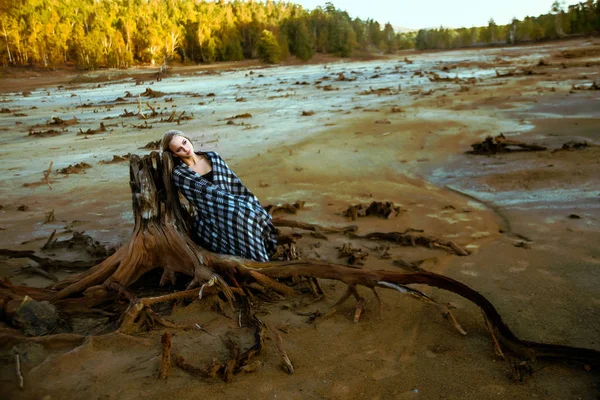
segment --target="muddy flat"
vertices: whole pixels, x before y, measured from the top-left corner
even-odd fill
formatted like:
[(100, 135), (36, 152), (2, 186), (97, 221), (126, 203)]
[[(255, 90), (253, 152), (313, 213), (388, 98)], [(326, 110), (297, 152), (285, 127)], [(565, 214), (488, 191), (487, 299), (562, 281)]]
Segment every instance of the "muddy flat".
[[(471, 254), (462, 258), (441, 249), (392, 245), (335, 235), (322, 239), (305, 234), (298, 244), (299, 257), (345, 263), (338, 251), (345, 243), (370, 253), (361, 268), (399, 270), (392, 260), (423, 261), (422, 268), (454, 278), (482, 293), (494, 304), (513, 331), (523, 339), (600, 350), (600, 91), (600, 58), (592, 51), (600, 42), (586, 39), (531, 46), (414, 54), (377, 60), (281, 66), (233, 65), (204, 69), (176, 68), (160, 80), (147, 71), (9, 75), (0, 82), (0, 249), (39, 251), (53, 232), (60, 240), (82, 231), (106, 247), (126, 245), (134, 225), (129, 186), (129, 154), (146, 155), (168, 129), (180, 129), (193, 139), (196, 149), (218, 152), (264, 205), (305, 201), (305, 207), (289, 219), (330, 226), (358, 225), (360, 233), (418, 230), (462, 245)], [(90, 399), (247, 398), (489, 399), (502, 398), (595, 399), (600, 395), (598, 366), (539, 360), (523, 380), (514, 374), (514, 360), (498, 359), (478, 308), (466, 300), (440, 289), (419, 287), (424, 293), (450, 306), (468, 335), (460, 336), (435, 307), (391, 291), (381, 291), (382, 310), (372, 292), (362, 288), (367, 308), (359, 323), (353, 323), (355, 304), (349, 300), (332, 316), (312, 323), (306, 315), (326, 312), (345, 292), (344, 284), (323, 280), (324, 298), (316, 302), (310, 293), (261, 306), (261, 318), (278, 328), (296, 372), (290, 376), (280, 369), (276, 344), (269, 339), (256, 372), (236, 375), (232, 382), (196, 377), (176, 367), (167, 381), (156, 381), (161, 356), (160, 329), (133, 336), (107, 335), (119, 320), (108, 316), (83, 320), (70, 328), (77, 333), (98, 334), (76, 349), (46, 349), (38, 345), (22, 345), (2, 354), (0, 398)], [(252, 330), (239, 327), (235, 316), (216, 312), (211, 305), (198, 301), (176, 308), (166, 317), (175, 323), (200, 324), (204, 331), (175, 331), (172, 346), (199, 366), (228, 355), (220, 336), (252, 343)], [(502, 133), (506, 138), (547, 147), (543, 152), (512, 151), (490, 155), (465, 154), (472, 144)], [(8, 277), (13, 284), (44, 287), (53, 281), (21, 270), (32, 262), (26, 259), (0, 259), (0, 277)], [(388, 218), (366, 217), (351, 221), (343, 213), (349, 206), (387, 200), (400, 207), (399, 213)], [(24, 390), (17, 389), (13, 352), (21, 354)], [(76, 259), (86, 254), (63, 252), (45, 256)], [(576, 51), (581, 57), (563, 58), (566, 50)], [(144, 280), (144, 286), (159, 280), (160, 274)], [(567, 142), (586, 143), (579, 148), (564, 146)], [(73, 272), (55, 271), (58, 279)]]

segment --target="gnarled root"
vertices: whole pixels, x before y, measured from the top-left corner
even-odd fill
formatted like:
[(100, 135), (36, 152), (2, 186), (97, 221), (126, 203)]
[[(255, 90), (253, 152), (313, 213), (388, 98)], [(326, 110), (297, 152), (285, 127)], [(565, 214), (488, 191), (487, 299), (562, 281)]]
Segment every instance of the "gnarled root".
[[(359, 320), (364, 303), (360, 303), (361, 298), (356, 291), (356, 285), (364, 286), (369, 288), (380, 287), (390, 288), (399, 291), (395, 288), (388, 285), (399, 285), (422, 284), (443, 289), (454, 293), (478, 305), (487, 318), (498, 344), (504, 352), (509, 350), (527, 359), (541, 357), (561, 358), (584, 361), (591, 364), (600, 364), (600, 352), (596, 350), (526, 341), (519, 338), (509, 329), (494, 306), (481, 294), (460, 282), (445, 276), (425, 271), (409, 273), (404, 273), (379, 270), (375, 271), (351, 268), (345, 266), (314, 260), (298, 260), (281, 263), (256, 263), (246, 260), (229, 257), (224, 263), (220, 263), (218, 259), (212, 260), (211, 267), (216, 269), (225, 268), (235, 268), (239, 270), (260, 268), (261, 273), (274, 279), (305, 278), (331, 279), (346, 283), (349, 288), (339, 301), (335, 304), (327, 315), (333, 314), (336, 310), (350, 295), (354, 295), (359, 303), (355, 315)], [(445, 305), (438, 305), (449, 317), (456, 329), (463, 334), (465, 333)], [(422, 293), (412, 289), (409, 293), (422, 300), (438, 304)]]
[(274, 335), (275, 339), (276, 346), (280, 354), (281, 360), (281, 366), (282, 370), (289, 374), (294, 374), (294, 368), (292, 363), (283, 347), (283, 342), (281, 336), (271, 325), (267, 324), (267, 329)]
[[(161, 296), (143, 298), (135, 300), (129, 308), (123, 315), (121, 320), (121, 324), (117, 331), (121, 333), (130, 334), (140, 331), (144, 325), (148, 325), (152, 326), (158, 324), (171, 328), (178, 329), (192, 329), (194, 326), (188, 326), (178, 325), (168, 321), (152, 310), (150, 307), (155, 304), (176, 300), (187, 299), (194, 299), (198, 297), (198, 291), (194, 289), (183, 291)], [(217, 288), (210, 288), (205, 291), (205, 295), (216, 293)]]
[(315, 224), (306, 223), (298, 221), (288, 220), (281, 218), (274, 218), (272, 221), (275, 226), (279, 226), (297, 228), (301, 229), (315, 232), (328, 233), (340, 233), (355, 232), (358, 230), (358, 226), (354, 225), (351, 225), (343, 227), (327, 227)]
[(452, 241), (447, 240), (427, 235), (416, 234), (412, 232), (422, 232), (421, 230), (409, 229), (404, 232), (373, 232), (362, 236), (352, 233), (347, 233), (350, 237), (355, 238), (373, 240), (387, 240), (405, 246), (414, 246), (418, 245), (433, 248), (439, 248), (456, 255), (463, 256), (467, 256), (469, 255), (468, 251)]

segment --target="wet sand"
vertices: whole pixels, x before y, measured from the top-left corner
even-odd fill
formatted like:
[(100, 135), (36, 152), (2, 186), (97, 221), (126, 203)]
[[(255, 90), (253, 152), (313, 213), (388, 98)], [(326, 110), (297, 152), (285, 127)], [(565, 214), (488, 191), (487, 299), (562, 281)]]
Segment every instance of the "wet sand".
[[(133, 227), (127, 163), (100, 164), (116, 155), (149, 153), (139, 148), (161, 137), (167, 129), (181, 129), (194, 139), (197, 148), (218, 151), (264, 205), (305, 200), (307, 206), (293, 218), (323, 225), (345, 225), (350, 222), (341, 214), (349, 205), (377, 200), (400, 204), (402, 212), (392, 219), (362, 218), (356, 221), (360, 233), (398, 231), (414, 228), (459, 243), (473, 253), (467, 257), (452, 256), (441, 250), (390, 246), (391, 259), (426, 260), (422, 267), (466, 283), (490, 299), (516, 334), (524, 339), (600, 349), (599, 194), (600, 147), (591, 146), (582, 150), (476, 156), (463, 154), (475, 141), (504, 132), (507, 137), (542, 144), (554, 151), (570, 140), (585, 140), (598, 145), (599, 91), (572, 89), (573, 84), (587, 86), (600, 77), (599, 57), (560, 58), (561, 50), (596, 48), (600, 43), (582, 40), (516, 48), (428, 53), (411, 56), (412, 64), (396, 59), (271, 68), (226, 68), (216, 74), (177, 72), (159, 82), (146, 81), (139, 85), (130, 77), (105, 82), (79, 83), (81, 76), (33, 87), (25, 98), (23, 81), (2, 81), (0, 125), (0, 168), (3, 178), (0, 217), (1, 248), (38, 251), (55, 228), (61, 238), (69, 238), (72, 230), (83, 231), (111, 247), (126, 243)], [(258, 373), (237, 375), (231, 383), (197, 379), (176, 368), (167, 382), (157, 382), (161, 329), (139, 335), (144, 340), (113, 336), (96, 338), (71, 352), (50, 352), (31, 346), (24, 365), (26, 391), (17, 391), (10, 357), (2, 357), (2, 394), (14, 398), (161, 398), (206, 396), (236, 398), (553, 398), (596, 398), (599, 394), (597, 369), (585, 370), (582, 365), (539, 361), (523, 384), (513, 380), (509, 364), (496, 357), (478, 309), (461, 298), (437, 289), (421, 288), (427, 294), (457, 307), (454, 313), (469, 335), (460, 337), (435, 308), (395, 293), (381, 292), (385, 306), (379, 316), (376, 298), (364, 289), (368, 309), (360, 323), (353, 324), (354, 305), (349, 301), (336, 315), (312, 325), (290, 310), (326, 312), (345, 291), (345, 285), (324, 281), (325, 299), (314, 304), (308, 295), (262, 306), (265, 320), (283, 329), (283, 342), (297, 370), (293, 377), (281, 372), (274, 342), (268, 341)], [(337, 248), (347, 242), (370, 252), (364, 269), (399, 269), (382, 257), (381, 244), (332, 235), (326, 241), (305, 235), (298, 246), (302, 257), (340, 262)], [(175, 310), (169, 319), (181, 323), (198, 323), (216, 336), (228, 334), (251, 343), (251, 332), (198, 302)], [(200, 366), (228, 354), (222, 341), (205, 333), (176, 331), (173, 346)], [(151, 129), (134, 128), (145, 121), (137, 116), (119, 117), (125, 110), (138, 112), (137, 95), (148, 87), (166, 93), (162, 97), (146, 100), (162, 115), (146, 118)], [(15, 283), (42, 287), (51, 283), (42, 277), (18, 273), (27, 260), (3, 260), (0, 273)], [(55, 137), (31, 137), (28, 132), (58, 128), (42, 125), (54, 115), (66, 120), (75, 117), (80, 121)], [(93, 166), (81, 174), (62, 175), (55, 171), (83, 161)], [(163, 122), (173, 111), (194, 117), (179, 124)], [(497, 78), (495, 73), (530, 68), (534, 74)], [(78, 130), (97, 129), (102, 120), (109, 132), (77, 136)], [(52, 160), (51, 190), (41, 177)], [(56, 222), (43, 223), (47, 211), (55, 210)], [(428, 71), (451, 80), (430, 82)], [(252, 118), (239, 118), (227, 119), (247, 112)], [(315, 111), (313, 116), (302, 116), (302, 111)], [(550, 65), (536, 66), (543, 57)]]

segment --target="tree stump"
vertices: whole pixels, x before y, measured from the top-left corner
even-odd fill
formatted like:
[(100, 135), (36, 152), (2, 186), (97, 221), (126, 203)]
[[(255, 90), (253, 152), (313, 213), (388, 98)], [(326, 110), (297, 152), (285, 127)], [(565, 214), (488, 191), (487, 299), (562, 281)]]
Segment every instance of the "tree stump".
[(188, 233), (192, 216), (180, 201), (178, 193), (172, 182), (171, 176), (174, 165), (171, 155), (153, 152), (142, 159), (135, 155), (130, 159), (130, 183), (132, 194), (132, 205), (135, 224), (131, 240), (109, 258), (85, 273), (54, 285), (53, 288), (59, 290), (52, 300), (59, 300), (93, 288), (99, 285), (116, 288), (126, 288), (136, 281), (144, 274), (156, 268), (164, 268), (160, 284), (175, 283), (176, 272), (193, 277), (193, 285), (215, 279), (219, 282), (224, 282), (207, 267), (207, 262), (211, 255), (193, 242)]

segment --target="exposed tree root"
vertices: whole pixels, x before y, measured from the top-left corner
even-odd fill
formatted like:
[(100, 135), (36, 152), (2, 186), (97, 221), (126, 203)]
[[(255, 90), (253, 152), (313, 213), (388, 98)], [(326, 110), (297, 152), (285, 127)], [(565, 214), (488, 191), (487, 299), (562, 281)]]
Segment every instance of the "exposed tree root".
[(80, 162), (82, 163), (71, 164), (68, 166), (57, 171), (58, 173), (67, 175), (74, 174), (78, 174), (83, 173), (88, 169), (92, 168), (93, 167), (89, 164), (84, 162)]
[(60, 131), (53, 129), (48, 129), (50, 130), (42, 131), (36, 131), (30, 130), (28, 136), (41, 137), (52, 137), (68, 132), (66, 129)]
[(334, 233), (341, 233), (354, 232), (358, 230), (358, 226), (354, 225), (349, 226), (336, 228), (337, 227), (326, 227), (315, 224), (306, 223), (297, 221), (282, 219), (284, 218), (274, 218), (272, 223), (276, 226), (279, 226), (297, 228), (311, 231), (315, 232)]
[(499, 343), (494, 333), (494, 330), (492, 325), (485, 314), (485, 313), (482, 312), (485, 324), (487, 329), (490, 334), (494, 348), (494, 350), (497, 356), (505, 360), (505, 356)]
[(387, 219), (392, 216), (396, 216), (400, 213), (401, 209), (399, 206), (395, 206), (393, 202), (378, 202), (374, 201), (368, 205), (364, 204), (359, 204), (351, 206), (344, 212), (344, 215), (351, 218), (353, 221), (360, 217), (371, 216), (375, 216)]
[(424, 261), (425, 260), (414, 262), (408, 262), (404, 260), (400, 259), (398, 259), (393, 261), (393, 264), (402, 268), (409, 272), (417, 272), (424, 271), (420, 266)]
[[(151, 327), (158, 324), (166, 327), (178, 329), (192, 329), (192, 326), (183, 326), (172, 323), (166, 320), (152, 310), (150, 306), (169, 301), (198, 298), (198, 289), (191, 289), (184, 291), (161, 296), (138, 299), (130, 299), (131, 305), (123, 315), (120, 326), (117, 331), (121, 333), (130, 334), (140, 331), (144, 327)], [(212, 294), (217, 292), (217, 288), (212, 287), (205, 290), (204, 295)], [(240, 293), (240, 289), (231, 288), (237, 292)]]
[(92, 135), (106, 132), (107, 130), (103, 122), (101, 122), (100, 125), (101, 126), (97, 129), (88, 128), (86, 131), (83, 131), (80, 127), (79, 132), (77, 135)]
[(244, 321), (254, 329), (254, 344), (244, 352), (241, 351), (239, 344), (229, 337), (223, 340), (229, 351), (229, 356), (226, 362), (221, 362), (215, 359), (205, 368), (196, 366), (189, 362), (180, 354), (175, 351), (174, 361), (177, 366), (197, 377), (207, 377), (211, 378), (220, 375), (225, 382), (230, 382), (236, 374), (243, 372), (251, 372), (255, 371), (260, 363), (257, 359), (264, 348), (267, 329), (274, 335), (277, 347), (282, 359), (282, 369), (289, 373), (293, 373), (293, 366), (283, 347), (282, 340), (278, 333), (255, 316), (250, 313), (250, 304), (246, 301), (241, 302), (242, 310), (239, 315), (244, 317)]
[(369, 254), (368, 252), (362, 249), (358, 248), (352, 248), (350, 244), (347, 243), (342, 246), (338, 248), (340, 257), (348, 257), (347, 262), (351, 265), (364, 265), (365, 261)]
[(151, 106), (149, 102), (146, 102), (146, 105), (149, 109), (150, 107), (151, 112), (152, 113), (149, 115), (153, 117), (158, 115), (158, 114), (155, 109), (155, 108)]
[[(389, 284), (396, 285), (422, 284), (443, 289), (455, 293), (479, 306), (487, 318), (493, 333), (499, 344), (506, 351), (510, 351), (526, 359), (534, 359), (540, 357), (563, 358), (583, 361), (594, 364), (600, 364), (600, 352), (596, 350), (526, 341), (519, 338), (509, 329), (494, 306), (482, 295), (464, 284), (445, 276), (429, 272), (400, 273), (380, 270), (376, 271), (350, 268), (339, 265), (302, 260), (285, 263), (261, 268), (263, 274), (277, 279), (307, 277), (338, 280), (351, 286), (362, 285), (370, 288), (379, 287), (389, 288)], [(346, 293), (346, 298), (353, 294), (350, 288), (350, 293)]]
[[(394, 289), (401, 293), (410, 295), (419, 300), (438, 306), (442, 311), (442, 315), (450, 320), (455, 329), (462, 335), (467, 335), (447, 306), (443, 304), (439, 303), (430, 297), (419, 291), (408, 287), (404, 285), (395, 284), (381, 281), (380, 284), (381, 286), (389, 288)], [(372, 287), (373, 291), (376, 290)]]
[(46, 125), (50, 125), (65, 126), (74, 125), (79, 123), (76, 117), (72, 117), (74, 118), (68, 120), (64, 120), (58, 117), (54, 116), (52, 116), (50, 120)]
[(298, 210), (304, 207), (305, 201), (297, 201), (292, 204), (287, 203), (283, 204), (271, 205), (264, 207), (269, 213), (269, 214), (273, 215), (278, 212), (286, 212), (292, 214), (296, 214)]
[(296, 243), (298, 239), (302, 238), (302, 234), (295, 233), (287, 234), (286, 234), (279, 232), (277, 236), (277, 244), (280, 245), (292, 244)]
[(60, 282), (51, 288), (60, 290), (52, 297), (54, 301), (66, 298), (72, 295), (82, 292), (86, 289), (95, 285), (103, 283), (107, 279), (116, 271), (125, 255), (127, 254), (127, 247), (123, 246), (108, 258), (88, 271)]
[(283, 370), (289, 374), (294, 374), (294, 368), (292, 363), (283, 347), (283, 341), (280, 334), (270, 325), (267, 325), (268, 330), (272, 333), (275, 339), (276, 346), (280, 354), (281, 360), (281, 366), (282, 370)]
[(140, 94), (140, 96), (152, 98), (156, 98), (161, 97), (166, 95), (166, 93), (158, 91), (152, 90), (152, 89), (147, 87), (145, 91), (144, 92)]
[(173, 358), (176, 365), (180, 368), (188, 372), (197, 377), (201, 377), (212, 378), (216, 377), (218, 373), (223, 367), (223, 366), (218, 360), (214, 359), (210, 365), (206, 368), (201, 368), (194, 365), (187, 361), (183, 356), (176, 352), (174, 352)]
[(489, 136), (480, 143), (476, 143), (472, 145), (473, 150), (467, 153), (476, 154), (480, 154), (487, 155), (511, 151), (511, 148), (517, 148), (521, 151), (543, 151), (547, 149), (546, 147), (538, 145), (526, 143), (514, 140), (508, 139), (502, 134), (495, 137)]
[(404, 232), (389, 232), (385, 233), (381, 232), (373, 232), (362, 236), (348, 232), (349, 237), (356, 238), (374, 240), (387, 240), (405, 246), (414, 246), (418, 245), (433, 248), (440, 248), (450, 253), (462, 256), (468, 256), (469, 254), (465, 249), (453, 242), (427, 235), (423, 235), (412, 233), (413, 232), (423, 232), (420, 230), (410, 229)]

